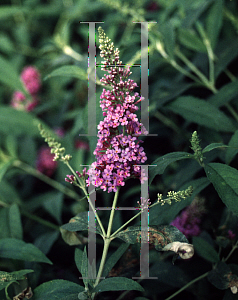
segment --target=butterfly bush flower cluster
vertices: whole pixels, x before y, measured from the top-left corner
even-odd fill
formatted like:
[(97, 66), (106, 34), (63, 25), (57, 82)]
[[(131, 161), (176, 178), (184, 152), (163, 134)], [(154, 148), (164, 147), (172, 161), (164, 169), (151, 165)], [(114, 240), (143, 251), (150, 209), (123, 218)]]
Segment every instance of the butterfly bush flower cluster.
[(26, 89), (27, 90), (31, 97), (28, 99), (23, 93), (19, 91), (15, 91), (12, 98), (11, 102), (11, 106), (19, 110), (32, 111), (37, 105), (39, 101), (37, 95), (41, 87), (41, 83), (40, 74), (38, 70), (33, 66), (28, 66), (23, 69), (23, 70), (21, 74), (21, 79)]
[(105, 86), (109, 86), (110, 90), (103, 89), (100, 99), (100, 106), (103, 112), (104, 120), (99, 123), (98, 128), (98, 141), (94, 153), (96, 160), (91, 166), (88, 172), (89, 177), (87, 180), (87, 185), (92, 184), (96, 187), (99, 187), (105, 191), (112, 192), (116, 192), (118, 187), (125, 185), (125, 180), (132, 177), (138, 178), (142, 181), (146, 179), (143, 174), (141, 176), (141, 169), (140, 165), (147, 160), (144, 148), (140, 145), (142, 141), (138, 139), (139, 136), (148, 134), (144, 127), (139, 121), (135, 113), (139, 108), (135, 105), (144, 99), (137, 93), (132, 91), (138, 86), (134, 81), (128, 78), (131, 74), (129, 67), (122, 68), (122, 63), (119, 59), (119, 50), (114, 48), (113, 43), (105, 34), (101, 27), (99, 27), (100, 56), (104, 58), (102, 70), (107, 71), (107, 75), (105, 74), (101, 81)]
[(183, 210), (181, 214), (174, 219), (170, 224), (176, 227), (188, 238), (194, 236), (198, 236), (201, 232), (200, 225), (201, 221), (201, 217), (205, 212), (204, 204), (204, 200), (200, 198), (195, 198), (195, 200), (184, 210)]

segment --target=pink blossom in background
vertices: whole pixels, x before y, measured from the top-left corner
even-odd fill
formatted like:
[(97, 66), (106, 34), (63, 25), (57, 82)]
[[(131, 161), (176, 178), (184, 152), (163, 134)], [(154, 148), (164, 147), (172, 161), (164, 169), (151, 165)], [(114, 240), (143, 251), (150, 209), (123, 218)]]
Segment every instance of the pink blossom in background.
[(21, 75), (21, 79), (25, 86), (28, 92), (32, 95), (34, 95), (38, 93), (41, 87), (41, 77), (39, 71), (33, 66), (26, 66), (22, 71)]
[(174, 220), (169, 224), (174, 226), (180, 230), (187, 238), (194, 236), (198, 236), (201, 232), (200, 226), (201, 220), (201, 216), (204, 214), (205, 210), (204, 205), (203, 207), (204, 200), (200, 198), (195, 198), (195, 200), (184, 210), (183, 210), (181, 214), (174, 219)]
[(234, 234), (232, 230), (228, 230), (228, 238), (231, 240), (235, 239), (236, 235), (235, 232)]
[(51, 149), (47, 146), (42, 146), (39, 151), (37, 160), (36, 165), (37, 170), (42, 173), (49, 177), (51, 177), (55, 171), (57, 167), (57, 161), (53, 161), (54, 155), (55, 154), (51, 153)]
[(26, 89), (32, 97), (26, 98), (26, 97), (23, 93), (19, 91), (15, 91), (12, 98), (11, 102), (11, 106), (18, 110), (32, 111), (38, 104), (39, 102), (37, 95), (41, 87), (40, 73), (39, 72), (35, 67), (31, 66), (26, 66), (23, 70), (21, 74), (21, 79)]
[(86, 142), (82, 140), (77, 140), (75, 143), (75, 148), (78, 149), (83, 149), (87, 151), (89, 151), (89, 144)]

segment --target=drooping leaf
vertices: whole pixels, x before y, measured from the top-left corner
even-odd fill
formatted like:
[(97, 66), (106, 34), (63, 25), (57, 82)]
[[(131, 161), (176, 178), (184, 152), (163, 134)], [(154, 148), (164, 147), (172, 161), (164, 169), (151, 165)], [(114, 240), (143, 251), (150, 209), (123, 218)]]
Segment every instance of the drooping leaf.
[[(184, 235), (175, 227), (171, 225), (162, 225), (158, 226), (154, 225), (150, 225), (148, 228), (148, 232), (147, 237), (149, 234), (149, 243), (154, 245), (156, 250), (161, 251), (163, 251), (163, 248), (167, 245), (171, 243), (176, 242), (188, 243), (188, 241)], [(121, 239), (127, 243), (133, 244), (142, 242), (141, 241), (141, 235), (142, 231), (140, 226), (130, 226), (132, 227), (128, 227), (126, 230), (119, 232), (116, 236), (116, 237)]]
[(234, 214), (238, 215), (238, 184), (237, 186), (238, 178), (238, 171), (235, 169), (231, 167), (224, 164), (218, 163), (209, 163), (209, 164), (205, 166), (205, 171), (208, 178), (213, 185), (222, 201)]
[(150, 185), (156, 175), (158, 174), (160, 175), (164, 173), (164, 171), (168, 165), (176, 161), (184, 159), (193, 158), (193, 155), (189, 153), (185, 152), (174, 152), (161, 156), (163, 157), (160, 157), (154, 161), (153, 161), (149, 170), (149, 185)]
[(63, 239), (68, 245), (73, 246), (77, 245), (86, 244), (88, 241), (88, 239), (81, 234), (77, 232), (73, 231), (69, 231), (61, 227), (60, 229), (61, 235)]
[(38, 300), (44, 300), (48, 299), (53, 300), (73, 300), (78, 299), (78, 295), (79, 293), (84, 291), (83, 287), (73, 282), (68, 281), (59, 279), (60, 280), (54, 280), (47, 282), (44, 283), (37, 287), (34, 291), (34, 298)]
[(233, 135), (230, 140), (228, 144), (228, 146), (230, 146), (231, 147), (227, 149), (225, 157), (226, 164), (229, 164), (236, 155), (238, 152), (238, 129)]
[(182, 116), (187, 120), (217, 131), (223, 131), (225, 132), (234, 131), (235, 129), (232, 123), (228, 117), (216, 107), (212, 105), (208, 102), (204, 100), (196, 98), (192, 96), (185, 96), (177, 99), (171, 103), (165, 106), (170, 110)]
[(230, 147), (221, 143), (213, 143), (205, 147), (202, 151), (202, 153), (205, 153), (217, 148)]
[(21, 240), (13, 238), (4, 238), (0, 240), (0, 257), (13, 259), (24, 260), (22, 261), (42, 262), (52, 264), (52, 262), (36, 247), (33, 244), (27, 243)]
[(218, 253), (216, 251), (211, 244), (210, 244), (206, 241), (200, 237), (193, 237), (193, 243), (195, 250), (195, 252), (205, 259), (213, 263), (216, 263), (220, 261)]
[(143, 287), (140, 284), (133, 280), (125, 277), (114, 277), (112, 278), (108, 278), (103, 280), (94, 288), (93, 292), (115, 291), (124, 290), (133, 290), (144, 291)]

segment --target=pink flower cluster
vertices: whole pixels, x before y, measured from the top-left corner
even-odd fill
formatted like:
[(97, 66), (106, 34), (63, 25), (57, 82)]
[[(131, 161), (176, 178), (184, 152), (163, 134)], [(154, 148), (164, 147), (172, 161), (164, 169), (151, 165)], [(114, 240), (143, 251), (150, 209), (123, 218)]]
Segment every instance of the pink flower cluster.
[(202, 201), (204, 200), (200, 200), (201, 201), (199, 204), (199, 199), (195, 197), (195, 199), (190, 206), (189, 206), (184, 210), (183, 210), (181, 214), (174, 219), (170, 224), (176, 227), (188, 238), (194, 236), (198, 236), (201, 232), (200, 226), (199, 226), (201, 222), (201, 217), (205, 210)]
[[(145, 162), (147, 158), (143, 148), (140, 144), (142, 141), (137, 139), (140, 134), (148, 134), (144, 127), (139, 121), (135, 112), (139, 108), (135, 105), (144, 99), (133, 91), (137, 85), (133, 80), (127, 79), (131, 73), (129, 68), (125, 68), (120, 67), (121, 63), (119, 60), (118, 49), (111, 51), (111, 55), (101, 47), (101, 57), (105, 58), (103, 70), (107, 71), (108, 75), (105, 74), (101, 81), (105, 85), (109, 85), (113, 89), (107, 90), (103, 89), (101, 96), (100, 106), (103, 112), (104, 120), (99, 123), (98, 128), (98, 140), (96, 148), (94, 152), (97, 160), (92, 165), (88, 172), (89, 177), (86, 181), (88, 185), (92, 183), (95, 187), (99, 187), (107, 192), (117, 191), (117, 187), (125, 185), (125, 180), (131, 177), (138, 178), (143, 182), (145, 178), (141, 173), (141, 168), (139, 165)], [(110, 45), (113, 49), (113, 44)]]
[(36, 163), (36, 167), (38, 171), (44, 174), (49, 177), (51, 177), (55, 171), (57, 167), (58, 164), (57, 161), (53, 161), (54, 157), (54, 155), (55, 154), (51, 153), (51, 148), (47, 146), (42, 146), (39, 151), (38, 154), (38, 158)]
[(25, 95), (22, 92), (18, 91), (14, 92), (11, 102), (11, 106), (19, 110), (21, 110), (32, 111), (37, 105), (39, 101), (38, 100), (37, 95), (40, 89), (41, 85), (40, 74), (36, 68), (32, 66), (28, 66), (23, 69), (23, 70), (21, 74), (21, 79), (26, 89), (29, 93), (31, 95), (30, 99), (27, 99)]

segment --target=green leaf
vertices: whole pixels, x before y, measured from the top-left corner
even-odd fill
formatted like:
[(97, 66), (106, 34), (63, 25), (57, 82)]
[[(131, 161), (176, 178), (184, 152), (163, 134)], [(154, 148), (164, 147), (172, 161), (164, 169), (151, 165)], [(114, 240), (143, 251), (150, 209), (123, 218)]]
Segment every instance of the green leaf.
[(26, 261), (41, 262), (52, 264), (52, 262), (36, 247), (33, 244), (27, 243), (21, 240), (12, 238), (5, 238), (0, 240), (0, 257), (6, 258), (15, 259)]
[(0, 7), (0, 19), (5, 19), (15, 15), (19, 15), (19, 13), (25, 13), (29, 11), (26, 7), (13, 5), (7, 6), (9, 5), (3, 5), (1, 6)]
[(17, 204), (12, 204), (9, 210), (9, 225), (12, 239), (13, 238), (14, 238), (22, 240), (23, 238), (23, 230), (21, 220), (21, 216), (19, 208)]
[(43, 79), (46, 80), (52, 77), (57, 76), (72, 77), (77, 78), (81, 80), (87, 80), (88, 78), (87, 72), (86, 72), (81, 68), (77, 66), (71, 65), (69, 66), (63, 66), (53, 71)]
[(1, 219), (0, 226), (0, 238), (7, 238), (11, 236), (9, 225), (9, 208), (7, 207), (0, 207), (0, 221)]
[(44, 208), (49, 212), (52, 217), (60, 224), (62, 223), (61, 218), (62, 211), (63, 207), (63, 193), (59, 192), (57, 192), (56, 194), (49, 199), (43, 203)]
[(125, 290), (133, 290), (144, 291), (143, 287), (135, 281), (134, 281), (131, 279), (124, 277), (114, 277), (112, 278), (108, 278), (103, 280), (97, 285), (93, 291), (94, 292), (114, 291)]
[[(87, 249), (85, 245), (84, 250), (82, 257), (81, 268), (81, 272), (84, 284), (87, 289), (89, 284), (93, 287), (96, 278), (96, 269), (95, 270), (94, 267), (96, 268), (95, 262), (95, 260), (92, 261), (92, 263), (89, 263), (87, 255)], [(93, 278), (94, 276), (95, 278)]]
[(167, 166), (172, 163), (176, 161), (184, 159), (193, 158), (193, 155), (189, 153), (185, 152), (171, 152), (173, 153), (169, 153), (159, 158), (152, 162), (152, 165), (158, 165), (156, 166), (151, 166), (151, 168), (149, 170), (149, 185), (150, 185), (156, 175), (159, 174), (159, 175), (163, 174)]
[(80, 273), (82, 274), (81, 268), (82, 264), (83, 256), (83, 251), (81, 249), (77, 248), (75, 250), (75, 255), (74, 257), (76, 265)]
[(226, 152), (225, 159), (226, 164), (230, 164), (230, 163), (236, 155), (238, 152), (238, 129), (233, 135), (230, 140), (228, 144), (228, 146), (230, 146), (227, 150)]
[(74, 300), (78, 299), (78, 295), (79, 293), (84, 291), (84, 288), (76, 283), (65, 280), (51, 280), (53, 281), (46, 282), (37, 287), (34, 291), (34, 299), (39, 300), (47, 300), (45, 299), (54, 300)]
[(182, 116), (187, 120), (217, 131), (223, 131), (225, 132), (234, 131), (235, 129), (232, 123), (228, 117), (222, 112), (220, 110), (209, 103), (207, 101), (190, 96), (185, 96), (177, 99), (171, 103), (165, 106), (170, 110)]
[(220, 107), (224, 105), (233, 99), (237, 97), (238, 93), (238, 80), (231, 82), (222, 87), (217, 93), (209, 98), (208, 97), (208, 102), (213, 105), (217, 107)]
[(9, 283), (12, 283), (18, 281), (16, 280), (21, 280), (25, 279), (25, 275), (30, 273), (34, 272), (34, 270), (30, 270), (25, 269), (27, 270), (23, 270), (11, 272), (0, 271), (0, 290), (4, 289), (5, 287), (9, 286)]
[[(0, 105), (0, 132), (5, 134), (8, 135), (19, 135), (23, 134), (33, 136), (39, 136), (38, 124), (43, 122), (32, 115), (31, 113), (23, 111), (19, 111), (13, 108), (8, 106)], [(51, 133), (51, 130), (44, 124), (44, 128), (47, 128)], [(55, 136), (55, 132), (51, 135)]]
[(202, 257), (210, 262), (215, 263), (219, 262), (220, 261), (218, 253), (216, 251), (211, 244), (210, 244), (206, 241), (200, 237), (193, 237), (193, 243), (195, 250), (195, 252), (199, 254)]
[[(63, 225), (61, 228), (70, 231), (80, 231), (89, 230), (89, 226), (88, 213), (87, 211), (80, 213), (74, 217), (70, 219), (69, 223)], [(94, 227), (92, 232), (102, 235), (101, 229), (97, 221), (95, 229)]]
[(222, 143), (213, 143), (205, 147), (202, 151), (202, 153), (205, 153), (217, 148), (230, 147), (226, 145), (225, 145)]
[(223, 14), (223, 0), (216, 0), (210, 9), (210, 10), (207, 16), (206, 23), (207, 34), (211, 44), (212, 48), (214, 49), (216, 45), (220, 31), (222, 26)]
[(18, 90), (27, 95), (27, 92), (23, 84), (20, 79), (20, 76), (14, 68), (11, 63), (1, 56), (0, 57), (0, 82), (11, 87), (14, 91)]
[[(148, 229), (148, 232), (147, 237), (149, 234), (149, 243), (154, 245), (156, 250), (161, 251), (163, 251), (163, 248), (167, 245), (174, 242), (178, 242), (187, 243), (188, 241), (184, 235), (175, 227), (171, 225), (159, 225), (161, 226), (154, 225), (150, 225)], [(125, 242), (131, 244), (140, 243), (141, 241), (141, 226), (132, 226), (130, 227), (129, 227), (125, 230), (118, 233), (115, 237), (121, 239)]]
[(175, 41), (174, 26), (172, 23), (173, 22), (168, 21), (162, 25), (160, 29), (163, 35), (163, 40), (165, 47), (166, 52), (167, 52), (171, 59), (172, 58), (174, 57)]
[(222, 201), (234, 214), (238, 215), (238, 183), (237, 185), (238, 179), (238, 171), (235, 169), (231, 167), (224, 164), (216, 163), (209, 163), (209, 164), (205, 166), (205, 171), (208, 178), (213, 185)]
[(118, 249), (110, 256), (106, 262), (103, 272), (102, 277), (106, 277), (111, 270), (118, 261), (128, 248), (129, 246), (129, 244), (122, 243)]
[(74, 231), (69, 231), (60, 227), (60, 229), (61, 235), (63, 239), (68, 245), (73, 246), (77, 245), (86, 244), (88, 240), (87, 238), (80, 234)]
[(228, 65), (237, 57), (238, 51), (238, 38), (235, 38), (235, 36), (233, 40), (229, 39), (229, 46), (228, 48), (227, 45), (228, 40), (224, 41), (223, 47), (221, 49), (219, 53), (217, 53), (217, 62), (215, 65), (215, 78), (217, 78), (220, 74), (221, 72), (225, 70)]
[(206, 48), (203, 43), (194, 30), (186, 28), (179, 28), (178, 35), (178, 36), (180, 43), (189, 49), (193, 50), (197, 52), (206, 52)]
[(34, 245), (38, 248), (46, 255), (50, 250), (53, 244), (55, 243), (59, 236), (59, 231), (47, 231), (49, 232), (45, 232), (36, 238), (34, 242)]

